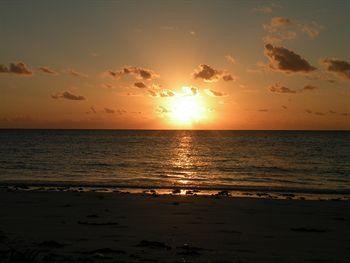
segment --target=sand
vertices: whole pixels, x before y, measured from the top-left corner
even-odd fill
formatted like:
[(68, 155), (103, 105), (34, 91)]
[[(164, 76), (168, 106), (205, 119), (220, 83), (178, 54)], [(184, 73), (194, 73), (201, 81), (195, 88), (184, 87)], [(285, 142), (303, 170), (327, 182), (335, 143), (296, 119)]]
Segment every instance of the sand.
[(0, 262), (350, 262), (350, 201), (273, 200), (267, 199), (226, 197), (165, 195), (161, 196), (116, 193), (31, 191), (10, 191), (5, 188), (0, 190)]

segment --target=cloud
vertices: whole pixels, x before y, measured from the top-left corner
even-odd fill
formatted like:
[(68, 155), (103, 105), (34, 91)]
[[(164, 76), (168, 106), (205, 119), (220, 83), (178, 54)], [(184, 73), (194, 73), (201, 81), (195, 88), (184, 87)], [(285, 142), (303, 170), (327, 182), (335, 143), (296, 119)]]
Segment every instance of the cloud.
[(287, 108), (287, 106), (283, 105), (281, 107), (286, 110)]
[(1, 65), (0, 66), (0, 73), (7, 73), (12, 74), (23, 75), (28, 76), (33, 74), (33, 72), (22, 62), (14, 62), (9, 64), (9, 66)]
[(168, 113), (170, 113), (172, 111), (162, 106), (159, 106), (156, 111), (159, 113), (163, 114)]
[(140, 88), (147, 88), (147, 84), (146, 86), (143, 82), (138, 82), (134, 83), (134, 86)]
[(98, 112), (96, 110), (92, 105), (86, 113), (87, 114), (95, 114)]
[(187, 95), (190, 96), (195, 96), (199, 93), (199, 89), (198, 88), (193, 86), (189, 87), (190, 86), (186, 86), (182, 87), (183, 92)]
[(326, 70), (335, 74), (339, 77), (348, 80), (350, 80), (350, 63), (346, 61), (335, 59), (325, 59), (322, 61), (325, 66), (326, 66)]
[(67, 73), (75, 77), (88, 77), (87, 75), (77, 71), (73, 69), (69, 69), (68, 68)]
[(268, 43), (265, 47), (265, 54), (269, 60), (269, 65), (270, 69), (287, 73), (309, 73), (317, 69), (310, 65), (308, 61), (307, 61), (299, 55), (283, 47), (275, 47)]
[(269, 87), (268, 88), (269, 91), (275, 93), (285, 93), (294, 94), (298, 91), (290, 89), (277, 83), (275, 83), (275, 84)]
[(163, 97), (161, 98), (167, 97), (171, 97), (175, 96), (175, 94), (172, 90), (166, 89), (160, 89), (158, 90), (155, 88), (151, 89), (149, 89), (148, 92), (150, 95), (150, 96), (155, 97)]
[(266, 109), (260, 109), (257, 111), (262, 112), (268, 112), (270, 110)]
[(107, 74), (113, 77), (118, 79), (126, 75), (130, 74), (135, 75), (137, 79), (146, 80), (152, 80), (160, 77), (160, 75), (156, 73), (152, 70), (143, 68), (128, 66), (129, 67), (124, 67), (124, 68), (118, 71), (113, 71), (111, 70), (107, 71)]
[(292, 21), (290, 19), (282, 17), (274, 17), (270, 20), (269, 24), (265, 24), (263, 25), (264, 29), (271, 33), (275, 32), (281, 28), (286, 27), (292, 25)]
[(159, 94), (160, 97), (171, 97), (175, 96), (175, 93), (172, 91), (168, 89), (164, 89), (160, 91)]
[(312, 110), (306, 109), (305, 112), (309, 114), (312, 114)]
[(54, 99), (60, 99), (75, 100), (77, 101), (86, 100), (86, 97), (80, 95), (76, 95), (72, 93), (69, 91), (63, 91), (65, 92), (60, 92), (52, 95), (50, 96)]
[(115, 112), (115, 110), (108, 108), (104, 108), (104, 112), (108, 114), (114, 114)]
[(300, 91), (300, 92), (305, 91), (311, 91), (319, 88), (315, 87), (317, 86), (309, 85), (305, 85)]
[(276, 84), (272, 85), (269, 87), (268, 88), (269, 91), (275, 93), (286, 93), (293, 94), (300, 93), (306, 91), (312, 91), (318, 89), (316, 86), (310, 85), (305, 85), (303, 88), (295, 90), (288, 88), (278, 83), (274, 83)]
[(159, 96), (158, 95), (157, 91), (149, 89), (148, 92), (150, 95), (150, 96), (155, 97)]
[(228, 73), (220, 70), (217, 70), (208, 65), (204, 64), (201, 64), (192, 74), (192, 75), (194, 78), (195, 79), (201, 79), (206, 82), (216, 82), (222, 78), (225, 81), (230, 81), (234, 80), (234, 79), (231, 74)]
[(222, 92), (217, 91), (210, 89), (205, 89), (205, 93), (209, 96), (214, 97), (220, 97), (227, 96), (227, 94)]
[(53, 75), (57, 75), (59, 74), (55, 71), (50, 69), (51, 68), (45, 67), (39, 67), (38, 69), (42, 72), (48, 74)]
[(334, 110), (329, 110), (329, 113), (332, 114), (336, 114), (338, 112), (332, 111)]
[(301, 26), (301, 31), (307, 34), (310, 38), (314, 38), (318, 36), (323, 28), (324, 27), (320, 25), (315, 22), (311, 22), (313, 23), (302, 25)]
[(264, 36), (263, 39), (264, 43), (279, 43), (283, 41), (284, 40), (291, 40), (296, 38), (297, 37), (297, 33), (293, 31), (280, 31)]
[(225, 56), (226, 60), (232, 64), (236, 64), (236, 59), (231, 55), (229, 54)]
[(295, 39), (298, 34), (306, 33), (310, 38), (314, 38), (318, 36), (323, 27), (314, 21), (306, 24), (292, 21), (288, 18), (282, 17), (272, 17), (268, 24), (264, 24), (263, 27), (267, 34), (263, 39), (265, 43), (279, 43), (284, 40), (288, 40)]
[(113, 89), (116, 87), (111, 84), (107, 83), (102, 83), (101, 86), (103, 88), (109, 89)]

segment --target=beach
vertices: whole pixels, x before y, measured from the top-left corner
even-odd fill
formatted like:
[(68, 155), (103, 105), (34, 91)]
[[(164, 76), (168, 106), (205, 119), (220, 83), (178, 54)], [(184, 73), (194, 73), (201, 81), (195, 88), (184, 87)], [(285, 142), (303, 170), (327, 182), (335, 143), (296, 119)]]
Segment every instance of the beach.
[(341, 199), (320, 200), (268, 199), (264, 198), (234, 197), (224, 195), (208, 196), (182, 195), (136, 194), (119, 192), (103, 193), (99, 192), (18, 190), (2, 187), (0, 191), (1, 208), (0, 213), (0, 262), (350, 262), (350, 201)]

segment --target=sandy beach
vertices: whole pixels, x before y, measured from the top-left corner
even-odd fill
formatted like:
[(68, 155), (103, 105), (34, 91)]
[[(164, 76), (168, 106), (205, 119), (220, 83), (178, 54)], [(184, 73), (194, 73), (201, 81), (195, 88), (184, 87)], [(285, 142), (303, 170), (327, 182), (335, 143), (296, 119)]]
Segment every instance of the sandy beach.
[(32, 191), (10, 190), (3, 187), (0, 191), (1, 208), (0, 213), (0, 262), (350, 262), (350, 201), (273, 200), (269, 199), (203, 196), (157, 195), (117, 193)]

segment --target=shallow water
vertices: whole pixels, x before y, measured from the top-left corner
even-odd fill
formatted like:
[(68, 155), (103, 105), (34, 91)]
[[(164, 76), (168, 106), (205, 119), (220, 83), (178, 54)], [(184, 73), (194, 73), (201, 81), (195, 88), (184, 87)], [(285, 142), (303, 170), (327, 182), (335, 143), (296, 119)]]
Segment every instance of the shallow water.
[(125, 187), (148, 188), (195, 187), (207, 189), (256, 189), (266, 191), (293, 191), (314, 193), (350, 193), (350, 132), (316, 131), (151, 131), (131, 131), (62, 130), (0, 130), (0, 184), (5, 182), (80, 185), (104, 185)]

